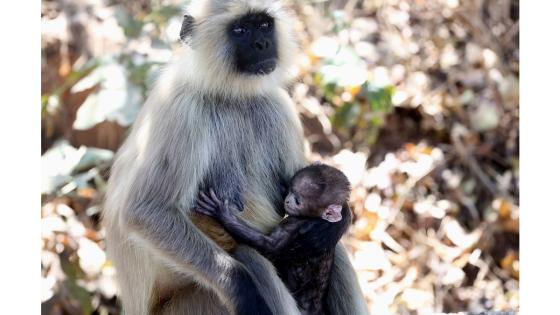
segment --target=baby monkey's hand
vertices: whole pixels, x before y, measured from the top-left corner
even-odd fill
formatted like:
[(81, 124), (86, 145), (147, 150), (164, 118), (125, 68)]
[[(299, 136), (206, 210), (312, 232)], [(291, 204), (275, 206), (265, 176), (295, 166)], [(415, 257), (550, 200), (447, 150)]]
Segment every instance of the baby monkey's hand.
[(220, 221), (222, 221), (225, 219), (233, 217), (234, 215), (231, 209), (234, 208), (229, 204), (229, 200), (222, 201), (217, 197), (212, 188), (211, 187), (208, 194), (201, 191), (197, 198), (195, 210), (200, 213), (204, 214)]

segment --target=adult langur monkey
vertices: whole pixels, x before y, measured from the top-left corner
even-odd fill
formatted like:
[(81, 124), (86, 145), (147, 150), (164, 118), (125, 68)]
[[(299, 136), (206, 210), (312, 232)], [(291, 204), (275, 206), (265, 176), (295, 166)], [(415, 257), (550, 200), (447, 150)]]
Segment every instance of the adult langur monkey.
[[(104, 210), (108, 252), (116, 268), (120, 292), (126, 314), (299, 314), (296, 304), (270, 263), (253, 249), (232, 243), (216, 223), (193, 218), (192, 210), (198, 191), (212, 187), (221, 199), (228, 199), (243, 210), (238, 215), (252, 227), (266, 233), (281, 220), (282, 190), (280, 183), (287, 180), (304, 164), (302, 128), (288, 95), (283, 89), (296, 46), (291, 33), (289, 15), (276, 0), (202, 0), (189, 10), (180, 35), (188, 44), (183, 55), (170, 64), (158, 80), (113, 165)], [(339, 244), (328, 291), (328, 310), (330, 314), (366, 314), (367, 310), (353, 270), (343, 249)]]

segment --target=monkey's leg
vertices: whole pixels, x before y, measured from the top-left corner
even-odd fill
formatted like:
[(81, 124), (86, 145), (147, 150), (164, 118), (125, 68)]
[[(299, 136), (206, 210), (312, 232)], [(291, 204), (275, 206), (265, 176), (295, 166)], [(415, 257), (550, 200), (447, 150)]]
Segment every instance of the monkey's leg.
[(358, 315), (364, 315), (369, 314), (366, 302), (359, 286), (356, 274), (351, 264), (344, 247), (339, 243), (335, 250), (335, 256), (332, 269), (331, 276), (326, 298), (328, 314), (335, 315), (345, 315), (349, 314)]
[[(299, 315), (300, 312), (297, 307), (297, 303), (288, 291), (283, 283), (276, 273), (275, 267), (255, 250), (245, 245), (238, 245), (231, 255), (240, 262), (247, 269), (259, 292), (263, 297), (271, 309), (272, 313), (276, 315)], [(229, 314), (225, 306), (220, 303), (216, 303), (219, 299), (215, 293), (195, 283), (188, 284), (170, 289), (158, 288), (154, 290), (156, 297), (150, 314), (159, 315), (204, 315), (208, 314), (215, 315), (224, 315)], [(239, 313), (239, 315), (243, 315), (246, 313)]]
[[(150, 250), (157, 257), (162, 260), (176, 271), (195, 278), (195, 280), (208, 288), (215, 290), (219, 298), (230, 310), (240, 314), (272, 314), (268, 306), (245, 268), (228, 254), (200, 233), (193, 223), (174, 208), (156, 208), (153, 204), (145, 203), (135, 207), (131, 207), (126, 218), (129, 228), (144, 247)], [(163, 224), (153, 224), (158, 221)]]
[(252, 278), (261, 294), (271, 309), (273, 314), (278, 315), (295, 315), (300, 314), (296, 302), (283, 283), (277, 275), (275, 268), (272, 264), (255, 250), (245, 245), (240, 245), (233, 251), (232, 255), (248, 269)]
[(173, 290), (155, 290), (156, 294), (159, 294), (150, 312), (153, 315), (205, 315), (209, 314), (216, 315), (230, 315), (225, 307), (220, 303), (216, 303), (219, 299), (215, 293), (202, 287), (198, 284), (194, 283), (190, 283), (180, 287), (173, 288)]

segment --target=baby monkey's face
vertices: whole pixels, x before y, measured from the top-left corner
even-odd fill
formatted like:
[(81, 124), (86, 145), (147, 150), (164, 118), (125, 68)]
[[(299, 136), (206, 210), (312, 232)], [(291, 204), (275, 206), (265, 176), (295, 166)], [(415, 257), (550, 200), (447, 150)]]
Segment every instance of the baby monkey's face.
[(285, 199), (284, 204), (285, 210), (288, 215), (308, 217), (321, 218), (331, 222), (336, 222), (340, 220), (342, 207), (346, 200), (349, 192), (349, 184), (345, 176), (337, 169), (324, 165), (313, 165), (302, 169), (296, 173), (292, 179), (290, 186), (289, 193)]
[(285, 210), (288, 215), (299, 216), (313, 216), (318, 217), (318, 215), (314, 213), (310, 209), (308, 205), (309, 204), (307, 200), (296, 192), (290, 190), (290, 192), (285, 199), (284, 206)]

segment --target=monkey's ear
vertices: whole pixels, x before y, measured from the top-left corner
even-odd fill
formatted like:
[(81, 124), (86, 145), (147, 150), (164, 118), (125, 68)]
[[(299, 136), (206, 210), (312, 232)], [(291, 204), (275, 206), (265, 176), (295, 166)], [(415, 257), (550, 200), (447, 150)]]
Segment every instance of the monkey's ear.
[(188, 38), (192, 35), (194, 29), (195, 19), (190, 15), (185, 13), (180, 33), (180, 39), (183, 43), (187, 43), (188, 42)]
[(321, 218), (330, 222), (337, 222), (341, 220), (342, 219), (342, 215), (341, 213), (342, 209), (342, 205), (332, 204), (331, 204), (324, 210), (321, 216)]

